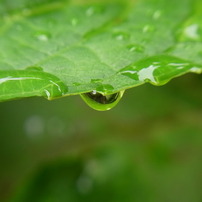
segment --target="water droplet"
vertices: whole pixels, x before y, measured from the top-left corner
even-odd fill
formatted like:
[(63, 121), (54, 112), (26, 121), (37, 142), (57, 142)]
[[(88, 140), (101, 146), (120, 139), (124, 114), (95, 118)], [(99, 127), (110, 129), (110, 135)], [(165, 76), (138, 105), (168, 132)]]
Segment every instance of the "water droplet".
[(134, 80), (139, 80), (138, 74), (137, 73), (138, 71), (133, 69), (129, 67), (125, 68), (119, 72), (121, 74), (130, 78)]
[(199, 25), (197, 24), (193, 24), (189, 26), (184, 29), (184, 33), (186, 36), (187, 37), (191, 39), (192, 39), (196, 40), (200, 38), (200, 36), (198, 32), (199, 28)]
[(51, 94), (49, 90), (45, 89), (44, 90), (45, 96), (48, 100), (49, 99), (51, 98)]
[(138, 52), (142, 53), (144, 50), (144, 49), (141, 45), (135, 44), (130, 44), (132, 45), (128, 45), (127, 47), (130, 52)]
[(113, 94), (104, 96), (101, 94), (96, 92), (96, 90), (91, 91), (93, 92), (87, 93), (86, 94), (87, 96), (98, 103), (103, 104), (108, 104), (112, 103), (117, 99), (118, 95), (118, 93)]
[(38, 40), (45, 42), (47, 42), (51, 36), (50, 33), (44, 32), (37, 32), (35, 35)]
[(172, 66), (177, 68), (178, 69), (182, 69), (190, 64), (188, 63), (169, 63), (168, 66)]
[(47, 36), (43, 34), (44, 35), (38, 35), (38, 39), (42, 41), (47, 41), (48, 39), (48, 37)]
[(159, 19), (161, 15), (161, 11), (160, 10), (156, 10), (158, 11), (155, 11), (153, 15), (153, 19), (157, 20), (158, 19)]
[(151, 32), (154, 31), (154, 27), (150, 25), (145, 25), (143, 28), (143, 33)]
[(95, 7), (90, 6), (92, 7), (89, 7), (86, 11), (86, 15), (89, 17), (93, 15), (95, 11), (94, 8)]
[(94, 91), (88, 93), (82, 94), (81, 95), (82, 99), (92, 108), (99, 111), (105, 111), (110, 109), (114, 107), (120, 100), (123, 95), (124, 91), (121, 91), (117, 93), (106, 95), (104, 95), (100, 93), (95, 90), (92, 90)]
[(199, 74), (202, 73), (202, 69), (197, 67), (192, 67), (190, 70), (190, 72), (197, 73)]
[(155, 78), (154, 75), (154, 70), (158, 68), (159, 67), (161, 66), (159, 66), (151, 65), (147, 67), (142, 69), (139, 71), (138, 72), (139, 80), (142, 81), (149, 81), (153, 83), (154, 84), (156, 84), (157, 83)]
[(155, 78), (154, 75), (154, 70), (158, 68), (159, 66), (160, 68), (160, 65), (156, 65), (152, 64), (147, 67), (143, 68), (139, 70), (138, 69), (136, 66), (129, 66), (121, 70), (119, 73), (120, 74), (124, 75), (135, 80), (144, 81), (148, 81), (154, 84), (156, 84), (157, 83)]
[(78, 23), (78, 19), (76, 18), (72, 18), (71, 21), (72, 26), (76, 26)]
[(116, 40), (120, 41), (125, 40), (129, 38), (129, 35), (127, 33), (123, 32), (117, 32), (113, 34), (113, 36)]

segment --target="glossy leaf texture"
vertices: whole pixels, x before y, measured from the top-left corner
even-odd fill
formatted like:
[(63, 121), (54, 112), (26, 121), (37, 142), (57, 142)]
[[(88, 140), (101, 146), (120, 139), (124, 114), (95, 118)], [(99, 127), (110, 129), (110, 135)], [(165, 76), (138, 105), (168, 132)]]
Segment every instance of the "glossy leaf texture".
[(80, 0), (74, 1), (60, 0), (56, 1), (50, 0), (35, 1), (23, 0), (0, 0), (0, 100), (8, 100), (22, 97), (39, 96), (44, 96), (50, 99), (63, 96), (81, 94), (95, 91), (104, 95), (113, 94), (117, 92), (149, 82), (155, 85), (163, 85), (173, 78), (189, 72), (202, 73), (202, 0), (140, 0), (88, 1)]

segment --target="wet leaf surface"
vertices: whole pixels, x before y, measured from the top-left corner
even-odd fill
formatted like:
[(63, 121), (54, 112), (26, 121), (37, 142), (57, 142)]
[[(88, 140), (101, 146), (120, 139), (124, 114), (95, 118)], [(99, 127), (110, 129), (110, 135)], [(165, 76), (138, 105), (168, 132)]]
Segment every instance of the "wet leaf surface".
[[(58, 1), (46, 0), (40, 1), (16, 0), (18, 1), (1, 0), (0, 13), (0, 100), (6, 100), (16, 98), (34, 96), (45, 96), (51, 99), (58, 97), (87, 93), (95, 91), (104, 95), (111, 94), (149, 82), (155, 85), (163, 85), (173, 78), (189, 72), (202, 73), (202, 4), (200, 0), (169, 0), (113, 1), (109, 2), (105, 1), (91, 2), (62, 0)], [(54, 84), (50, 80), (54, 77)]]

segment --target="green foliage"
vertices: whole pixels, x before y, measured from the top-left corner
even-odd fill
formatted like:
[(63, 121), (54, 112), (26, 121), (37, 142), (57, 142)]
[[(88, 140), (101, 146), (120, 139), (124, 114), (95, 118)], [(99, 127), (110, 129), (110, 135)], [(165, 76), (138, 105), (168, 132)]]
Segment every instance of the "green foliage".
[(45, 96), (51, 99), (58, 97), (96, 91), (104, 95), (110, 94), (149, 82), (155, 85), (161, 85), (173, 78), (189, 72), (201, 73), (202, 69), (202, 4), (200, 0), (148, 0), (134, 1), (130, 0), (124, 1), (104, 1), (94, 2), (61, 0), (57, 1), (48, 0), (38, 1), (18, 0), (14, 1), (8, 0), (1, 0), (0, 13), (0, 100), (6, 100), (16, 98), (34, 96)]

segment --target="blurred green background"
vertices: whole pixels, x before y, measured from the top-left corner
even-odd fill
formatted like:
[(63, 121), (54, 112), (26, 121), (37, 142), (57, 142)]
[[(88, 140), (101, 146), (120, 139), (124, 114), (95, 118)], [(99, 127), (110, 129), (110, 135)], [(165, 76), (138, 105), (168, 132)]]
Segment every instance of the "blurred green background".
[(197, 202), (202, 201), (202, 92), (202, 76), (190, 74), (173, 80), (164, 86), (158, 87), (148, 84), (127, 90), (121, 101), (114, 109), (104, 112), (97, 112), (86, 106), (79, 96), (68, 97), (52, 101), (48, 101), (42, 98), (32, 98), (0, 103), (1, 120), (0, 125), (0, 201), (27, 202), (131, 202)]

